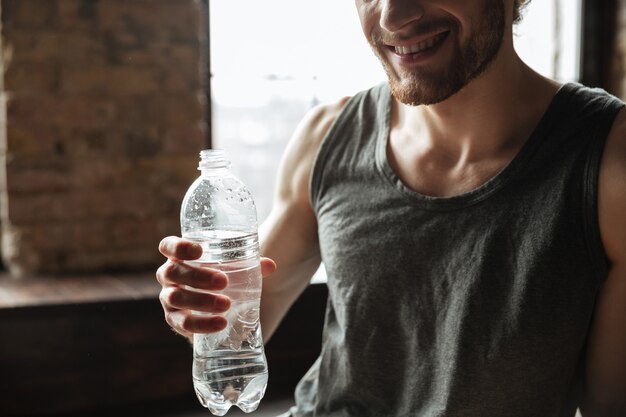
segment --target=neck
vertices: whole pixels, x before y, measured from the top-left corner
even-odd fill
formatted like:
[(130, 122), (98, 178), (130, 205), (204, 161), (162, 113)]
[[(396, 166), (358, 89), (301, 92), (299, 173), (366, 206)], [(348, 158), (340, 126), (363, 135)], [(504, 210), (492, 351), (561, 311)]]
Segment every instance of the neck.
[(475, 160), (479, 160), (501, 150), (519, 148), (530, 134), (558, 88), (557, 84), (544, 78), (532, 70), (522, 62), (512, 48), (504, 48), (488, 69), (453, 96), (440, 103), (432, 105), (410, 106), (395, 102), (394, 109), (393, 131), (410, 140), (412, 135), (420, 144), (420, 148), (438, 152), (457, 165)]
[(409, 106), (394, 101), (387, 155), (392, 167), (403, 181), (412, 189), (433, 196), (451, 196), (472, 190), (494, 176), (511, 161), (529, 137), (546, 110), (558, 88), (558, 84), (543, 77), (532, 70), (519, 59), (512, 47), (504, 48), (488, 69), (457, 93), (444, 101), (435, 105)]

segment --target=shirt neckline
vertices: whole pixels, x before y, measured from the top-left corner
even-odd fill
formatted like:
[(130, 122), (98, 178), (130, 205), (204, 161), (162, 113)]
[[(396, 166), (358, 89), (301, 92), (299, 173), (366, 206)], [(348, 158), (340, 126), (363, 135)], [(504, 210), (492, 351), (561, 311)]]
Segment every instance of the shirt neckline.
[(528, 139), (509, 163), (495, 175), (487, 181), (473, 190), (452, 196), (442, 197), (429, 196), (413, 190), (406, 185), (397, 175), (389, 163), (386, 151), (390, 133), (391, 123), (392, 96), (389, 85), (385, 83), (381, 97), (384, 117), (384, 122), (378, 133), (376, 155), (376, 161), (379, 173), (411, 204), (428, 210), (452, 210), (469, 206), (484, 200), (502, 188), (516, 172), (524, 166), (536, 150), (546, 136), (561, 106), (576, 89), (576, 83), (566, 83), (560, 86), (540, 120)]

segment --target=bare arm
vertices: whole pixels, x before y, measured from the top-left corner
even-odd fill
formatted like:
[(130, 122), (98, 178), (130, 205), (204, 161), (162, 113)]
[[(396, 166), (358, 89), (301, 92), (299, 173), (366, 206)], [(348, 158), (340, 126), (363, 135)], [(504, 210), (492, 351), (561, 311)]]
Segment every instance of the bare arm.
[[(317, 241), (317, 224), (309, 202), (309, 183), (312, 166), (320, 144), (338, 113), (345, 103), (345, 99), (335, 104), (314, 108), (304, 119), (294, 134), (281, 163), (272, 212), (260, 229), (262, 259), (261, 264), (264, 279), (261, 303), (261, 322), (265, 339), (269, 338), (291, 305), (307, 285), (320, 263), (319, 247)], [(202, 253), (201, 246), (174, 236), (162, 240), (158, 249), (169, 259), (157, 270), (156, 277), (162, 287), (160, 298), (166, 321), (176, 332), (188, 338), (194, 333), (210, 333), (222, 330), (227, 325), (226, 320), (221, 314), (230, 308), (230, 300), (218, 292), (227, 286), (227, 276), (220, 271), (189, 266), (182, 261), (197, 259)], [(199, 311), (216, 314), (194, 315), (191, 311)], [(276, 268), (275, 259), (280, 265), (280, 269), (274, 274)], [(201, 292), (191, 290), (187, 287), (205, 290)]]
[(276, 272), (264, 280), (261, 301), (261, 322), (265, 341), (269, 339), (292, 304), (309, 284), (311, 278), (321, 263), (317, 232), (317, 222), (309, 198), (309, 187), (313, 165), (322, 141), (346, 100), (346, 98), (336, 103), (315, 108), (306, 116), (295, 132), (284, 154), (278, 174), (278, 178), (272, 211), (260, 229), (261, 249), (262, 255), (274, 259), (279, 267)]
[(585, 397), (581, 410), (584, 417), (611, 417), (626, 416), (626, 112), (622, 109), (608, 139), (601, 166), (599, 190), (599, 216), (602, 239), (611, 264), (608, 278), (600, 292), (591, 331), (586, 368), (587, 377)]

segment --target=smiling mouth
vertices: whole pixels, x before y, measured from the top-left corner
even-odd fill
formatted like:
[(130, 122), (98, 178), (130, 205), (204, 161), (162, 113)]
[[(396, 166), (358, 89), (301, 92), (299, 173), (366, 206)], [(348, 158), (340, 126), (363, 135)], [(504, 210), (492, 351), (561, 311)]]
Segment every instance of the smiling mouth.
[(437, 46), (441, 44), (448, 36), (450, 32), (446, 31), (425, 40), (409, 46), (388, 46), (398, 55), (405, 55), (414, 54), (428, 50)]

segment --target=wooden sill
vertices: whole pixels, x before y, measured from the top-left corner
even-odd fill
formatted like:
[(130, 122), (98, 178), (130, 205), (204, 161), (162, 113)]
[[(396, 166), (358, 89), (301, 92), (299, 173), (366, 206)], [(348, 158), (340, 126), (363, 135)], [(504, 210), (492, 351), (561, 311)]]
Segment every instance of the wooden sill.
[(5, 309), (57, 305), (64, 305), (118, 301), (153, 299), (158, 298), (160, 287), (156, 280), (154, 272), (143, 272), (145, 273), (86, 276), (57, 276), (31, 277), (20, 279), (14, 279), (6, 273), (0, 273), (0, 309)]
[[(68, 415), (91, 415), (99, 411), (110, 416), (105, 410), (135, 407), (134, 417), (154, 416), (148, 404), (180, 403), (197, 405), (190, 376), (192, 350), (187, 340), (174, 334), (165, 322), (158, 298), (160, 287), (152, 273), (89, 276), (37, 277), (17, 281), (6, 275), (0, 275), (0, 334), (4, 335), (0, 348), (0, 387), (4, 400), (0, 402), (0, 417), (56, 417)], [(326, 295), (326, 285), (316, 284), (309, 286), (292, 308), (266, 348), (271, 377), (266, 397), (281, 398), (291, 394), (296, 383), (319, 354)]]

